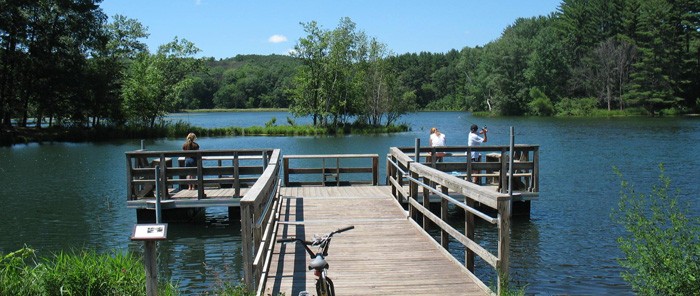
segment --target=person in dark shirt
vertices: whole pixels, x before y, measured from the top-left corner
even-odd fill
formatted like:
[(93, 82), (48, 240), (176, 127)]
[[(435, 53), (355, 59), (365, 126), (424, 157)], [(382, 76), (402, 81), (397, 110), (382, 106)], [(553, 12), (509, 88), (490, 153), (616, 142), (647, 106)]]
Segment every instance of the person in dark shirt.
[[(195, 134), (193, 133), (189, 133), (186, 138), (186, 140), (182, 147), (183, 150), (199, 150), (200, 146), (195, 141), (197, 138)], [(187, 157), (185, 160), (185, 167), (194, 167), (198, 164), (196, 164), (196, 159), (193, 157)], [(193, 183), (188, 183), (188, 189), (190, 190), (194, 190), (195, 188), (195, 184)], [(188, 175), (187, 177), (188, 179), (192, 179), (195, 177), (192, 175)]]

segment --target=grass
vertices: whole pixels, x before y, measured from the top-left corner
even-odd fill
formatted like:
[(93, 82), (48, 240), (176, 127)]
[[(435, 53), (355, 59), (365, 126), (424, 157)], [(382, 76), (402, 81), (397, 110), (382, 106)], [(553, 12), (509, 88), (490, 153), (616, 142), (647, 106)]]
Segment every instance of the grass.
[(181, 111), (184, 113), (200, 113), (221, 112), (284, 112), (290, 110), (287, 108), (262, 108), (240, 109), (226, 109), (220, 108), (222, 109), (185, 109)]
[[(33, 249), (25, 247), (17, 251), (4, 255), (0, 253), (0, 295), (145, 295), (145, 271), (141, 259), (134, 254), (114, 252), (110, 254), (99, 254), (94, 251), (59, 252), (50, 257), (38, 259)], [(167, 283), (160, 283), (159, 288), (159, 295), (178, 295), (174, 284)]]
[[(6, 296), (35, 295), (41, 296), (90, 295), (120, 296), (125, 295), (146, 295), (145, 276), (144, 266), (140, 257), (132, 253), (113, 252), (108, 254), (99, 254), (94, 251), (86, 250), (67, 252), (60, 252), (45, 258), (36, 258), (35, 251), (27, 246), (17, 251), (6, 254), (0, 253), (0, 295)], [(233, 296), (245, 296), (256, 295), (240, 284), (236, 285), (222, 283), (220, 287), (213, 288), (212, 295)], [(175, 284), (164, 281), (159, 283), (158, 294), (168, 296), (180, 295)]]
[(182, 121), (173, 123), (163, 123), (153, 128), (137, 127), (115, 127), (103, 126), (90, 128), (74, 127), (54, 127), (37, 129), (33, 128), (21, 128), (17, 127), (7, 130), (2, 130), (2, 136), (0, 136), (0, 145), (9, 145), (21, 143), (63, 141), (73, 142), (96, 141), (105, 141), (117, 139), (128, 139), (161, 138), (165, 137), (174, 138), (180, 138), (192, 131), (200, 137), (205, 136), (209, 137), (222, 136), (309, 136), (355, 134), (373, 134), (402, 132), (410, 130), (406, 124), (402, 125), (385, 127), (359, 126), (347, 126), (343, 128), (327, 128), (308, 125), (284, 125), (266, 124), (266, 126), (209, 128), (196, 127)]

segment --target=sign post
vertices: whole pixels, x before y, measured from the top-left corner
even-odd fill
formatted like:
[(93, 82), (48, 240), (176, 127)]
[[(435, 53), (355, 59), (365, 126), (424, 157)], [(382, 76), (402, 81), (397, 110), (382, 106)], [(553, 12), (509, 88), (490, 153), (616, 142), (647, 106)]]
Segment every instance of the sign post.
[(131, 241), (144, 241), (144, 263), (146, 275), (146, 284), (147, 296), (157, 296), (157, 265), (156, 242), (159, 240), (165, 240), (167, 237), (167, 224), (135, 224), (131, 237)]

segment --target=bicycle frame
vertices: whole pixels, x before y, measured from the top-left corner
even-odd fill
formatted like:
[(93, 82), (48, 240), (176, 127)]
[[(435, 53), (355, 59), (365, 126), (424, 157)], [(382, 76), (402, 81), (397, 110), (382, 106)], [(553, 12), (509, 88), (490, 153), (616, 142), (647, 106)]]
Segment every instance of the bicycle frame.
[[(328, 254), (328, 250), (330, 245), (331, 239), (334, 234), (354, 229), (354, 226), (347, 226), (349, 227), (342, 228), (320, 237), (314, 236), (314, 241), (307, 241), (297, 238), (288, 238), (278, 239), (277, 242), (282, 243), (297, 242), (301, 242), (311, 260), (308, 266), (308, 270), (314, 270), (314, 275), (317, 277), (316, 282), (316, 289), (319, 296), (328, 295), (326, 296), (331, 296), (335, 295), (333, 281), (327, 276), (327, 272), (329, 265), (325, 259)], [(318, 246), (318, 252), (314, 252), (309, 246)]]

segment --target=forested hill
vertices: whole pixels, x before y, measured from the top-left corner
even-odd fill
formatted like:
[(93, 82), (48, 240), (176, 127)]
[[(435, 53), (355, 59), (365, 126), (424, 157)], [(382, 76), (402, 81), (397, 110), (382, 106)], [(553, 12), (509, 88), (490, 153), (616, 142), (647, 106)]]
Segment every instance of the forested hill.
[(297, 68), (301, 64), (299, 60), (289, 56), (279, 55), (238, 55), (237, 57), (218, 60), (211, 58), (206, 59), (204, 71), (197, 73), (194, 82), (186, 91), (176, 108), (181, 109), (239, 108), (287, 108), (289, 104), (288, 96), (283, 91), (291, 85), (292, 78)]
[(316, 125), (344, 125), (350, 122), (372, 125), (389, 124), (402, 114), (418, 109), (475, 111), (498, 115), (588, 115), (600, 109), (637, 114), (667, 114), (698, 113), (700, 106), (700, 0), (564, 0), (551, 15), (517, 19), (495, 40), (482, 46), (448, 50), (440, 53), (421, 52), (397, 55), (370, 32), (364, 32), (349, 18), (342, 18), (335, 29), (321, 29), (315, 21), (301, 24), (305, 32), (289, 55), (241, 55), (227, 59), (195, 58), (199, 50), (194, 43), (177, 38), (150, 51), (142, 41), (149, 33), (137, 20), (117, 15), (109, 23), (96, 0), (37, 1), (4, 1), (0, 26), (0, 118), (4, 126), (26, 126), (29, 121), (78, 126), (113, 125), (154, 126), (166, 113), (185, 109), (287, 107), (297, 115), (312, 116)]

